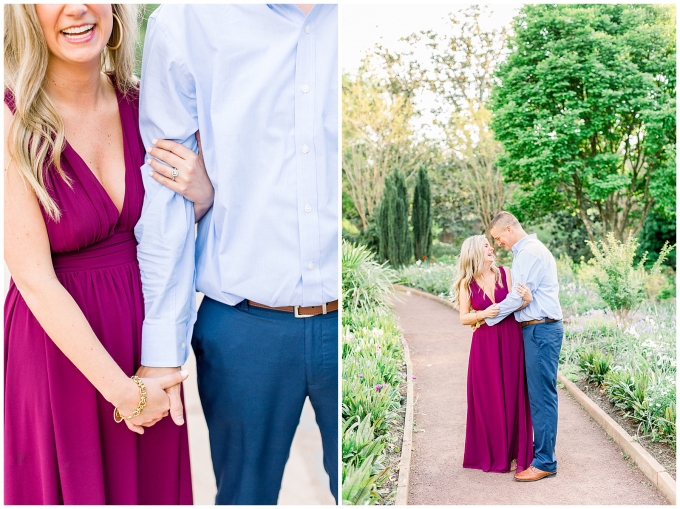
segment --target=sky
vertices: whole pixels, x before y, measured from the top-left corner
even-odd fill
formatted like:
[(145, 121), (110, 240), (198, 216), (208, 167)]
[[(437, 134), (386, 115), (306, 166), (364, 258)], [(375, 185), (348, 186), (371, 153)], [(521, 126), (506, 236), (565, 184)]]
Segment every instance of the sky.
[[(445, 26), (443, 19), (448, 13), (457, 11), (469, 4), (455, 3), (440, 4), (406, 5), (402, 4), (390, 5), (383, 4), (375, 5), (363, 5), (345, 4), (340, 6), (341, 56), (341, 65), (344, 72), (354, 73), (358, 68), (365, 53), (378, 42), (389, 48), (394, 46), (400, 38), (422, 30), (432, 29), (441, 33)], [(498, 28), (508, 26), (522, 4), (488, 4), (493, 13), (484, 23), (488, 28)]]

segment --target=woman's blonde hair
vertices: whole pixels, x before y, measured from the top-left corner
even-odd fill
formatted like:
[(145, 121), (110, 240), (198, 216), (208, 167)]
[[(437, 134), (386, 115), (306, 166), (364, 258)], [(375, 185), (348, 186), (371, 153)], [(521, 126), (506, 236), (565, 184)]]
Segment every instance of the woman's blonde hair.
[[(9, 156), (16, 165), (21, 176), (31, 187), (43, 208), (52, 219), (58, 220), (61, 214), (56, 204), (48, 192), (46, 186), (46, 160), (50, 159), (58, 174), (70, 185), (70, 181), (61, 166), (60, 161), (65, 142), (65, 137), (63, 121), (56, 108), (45, 92), (44, 86), (49, 56), (47, 44), (33, 4), (5, 4), (4, 9), (5, 32), (4, 37), (4, 86), (14, 95), (15, 107), (14, 118), (10, 127), (8, 144)], [(124, 94), (137, 87), (138, 79), (134, 76), (136, 47), (138, 38), (138, 6), (129, 4), (113, 4), (113, 12), (119, 17), (121, 28), (115, 18), (109, 44), (114, 47), (122, 37), (121, 45), (115, 51), (105, 47), (101, 57), (101, 69), (112, 76), (118, 89)]]
[[(462, 285), (467, 295), (471, 296), (470, 285), (473, 279), (477, 281), (481, 285), (485, 255), (484, 244), (488, 243), (488, 239), (483, 235), (478, 235), (467, 238), (461, 246), (461, 252), (458, 261), (457, 274), (451, 289), (452, 301), (454, 305), (458, 308), (460, 304), (460, 287)], [(499, 269), (493, 261), (490, 267), (495, 276), (495, 281), (503, 286), (502, 279)]]

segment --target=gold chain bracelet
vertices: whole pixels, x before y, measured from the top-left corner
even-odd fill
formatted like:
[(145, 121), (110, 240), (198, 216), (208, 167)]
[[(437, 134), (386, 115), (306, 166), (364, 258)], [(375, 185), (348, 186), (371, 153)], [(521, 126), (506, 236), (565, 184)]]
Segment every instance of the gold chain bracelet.
[(140, 400), (138, 406), (131, 416), (125, 417), (119, 412), (117, 408), (114, 408), (114, 420), (117, 424), (125, 420), (129, 420), (133, 418), (139, 416), (146, 404), (146, 395), (147, 393), (146, 388), (143, 382), (139, 377), (135, 375), (130, 378), (138, 385), (140, 394)]

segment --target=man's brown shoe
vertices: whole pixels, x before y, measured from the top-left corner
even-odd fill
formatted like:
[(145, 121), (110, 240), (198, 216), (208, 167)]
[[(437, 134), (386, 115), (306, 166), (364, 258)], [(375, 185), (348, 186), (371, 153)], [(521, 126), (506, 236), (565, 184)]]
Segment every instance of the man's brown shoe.
[(555, 476), (557, 472), (548, 472), (540, 470), (532, 466), (523, 471), (514, 475), (514, 479), (518, 481), (523, 482), (537, 481), (546, 477)]

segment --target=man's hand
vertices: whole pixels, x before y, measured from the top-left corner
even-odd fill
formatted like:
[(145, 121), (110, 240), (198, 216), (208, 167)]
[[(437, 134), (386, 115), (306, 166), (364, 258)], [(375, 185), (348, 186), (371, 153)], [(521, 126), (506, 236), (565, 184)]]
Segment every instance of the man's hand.
[[(170, 414), (176, 425), (180, 426), (184, 424), (183, 409), (180, 393), (181, 384), (177, 384), (165, 389), (170, 402)], [(163, 376), (180, 370), (180, 367), (154, 367), (140, 366), (136, 374), (141, 378), (153, 378)]]

